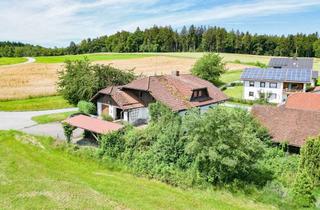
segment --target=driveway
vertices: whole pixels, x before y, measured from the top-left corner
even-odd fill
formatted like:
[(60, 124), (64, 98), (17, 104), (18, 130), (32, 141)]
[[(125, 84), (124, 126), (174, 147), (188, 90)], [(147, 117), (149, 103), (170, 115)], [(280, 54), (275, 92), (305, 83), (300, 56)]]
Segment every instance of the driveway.
[(76, 108), (68, 108), (66, 109), (52, 110), (40, 111), (36, 111), (16, 112), (1, 112), (0, 110), (0, 130), (12, 130), (10, 129), (17, 130), (22, 130), (29, 127), (36, 125), (36, 123), (30, 119), (32, 118), (32, 117), (40, 115), (50, 114), (66, 112), (72, 111), (76, 111), (78, 109)]
[[(26, 133), (37, 135), (50, 136), (56, 139), (62, 140), (66, 140), (64, 133), (63, 127), (62, 127), (61, 123), (57, 122), (53, 122), (55, 123), (41, 124), (36, 125), (29, 127), (27, 127), (20, 130)], [(83, 132), (83, 130), (79, 129), (77, 129), (73, 131), (73, 139), (77, 139), (82, 136)]]

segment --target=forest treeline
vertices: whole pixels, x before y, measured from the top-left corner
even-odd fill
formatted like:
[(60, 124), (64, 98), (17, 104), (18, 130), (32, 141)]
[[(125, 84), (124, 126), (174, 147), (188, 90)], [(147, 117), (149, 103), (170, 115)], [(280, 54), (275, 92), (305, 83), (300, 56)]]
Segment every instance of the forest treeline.
[(216, 27), (196, 26), (192, 25), (189, 27), (184, 26), (180, 31), (175, 30), (169, 26), (164, 27), (156, 26), (142, 30), (138, 28), (133, 32), (121, 31), (109, 36), (103, 36), (92, 39), (84, 39), (79, 43), (71, 42), (69, 46), (64, 48), (48, 48), (28, 44), (7, 42), (0, 42), (0, 56), (7, 57), (36, 56), (43, 56), (90, 53), (105, 52), (218, 52), (235, 53), (259, 55), (288, 56), (311, 57), (320, 57), (320, 41), (318, 33), (306, 34), (300, 33), (293, 35), (280, 36), (276, 35), (266, 35), (252, 34), (248, 32), (242, 32), (233, 30), (229, 31), (221, 27)]

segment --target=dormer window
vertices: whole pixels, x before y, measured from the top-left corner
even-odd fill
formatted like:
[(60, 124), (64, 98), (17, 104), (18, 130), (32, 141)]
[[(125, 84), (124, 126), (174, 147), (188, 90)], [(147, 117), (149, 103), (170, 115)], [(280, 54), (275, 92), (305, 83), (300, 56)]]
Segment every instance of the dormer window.
[(207, 88), (205, 88), (201, 89), (193, 90), (192, 99), (190, 100), (204, 99), (208, 98), (208, 93)]

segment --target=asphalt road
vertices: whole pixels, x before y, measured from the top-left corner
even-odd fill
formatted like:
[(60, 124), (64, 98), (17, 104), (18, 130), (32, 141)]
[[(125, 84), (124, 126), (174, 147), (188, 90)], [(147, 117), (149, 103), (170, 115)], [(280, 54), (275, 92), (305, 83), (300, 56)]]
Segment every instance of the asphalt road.
[(76, 108), (69, 108), (65, 109), (53, 110), (41, 111), (37, 111), (17, 112), (1, 112), (0, 110), (0, 130), (12, 130), (10, 129), (17, 130), (21, 130), (36, 125), (36, 123), (30, 119), (32, 118), (32, 117), (40, 115), (50, 114), (66, 112), (71, 111), (75, 111), (78, 109)]

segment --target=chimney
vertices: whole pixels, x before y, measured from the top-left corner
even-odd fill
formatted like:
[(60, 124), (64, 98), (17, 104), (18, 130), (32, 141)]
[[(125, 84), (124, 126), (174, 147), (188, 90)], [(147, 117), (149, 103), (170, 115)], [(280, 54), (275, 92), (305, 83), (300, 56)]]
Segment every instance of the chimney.
[(174, 71), (172, 71), (172, 75), (175, 76), (179, 76), (180, 74), (180, 72), (176, 70)]

